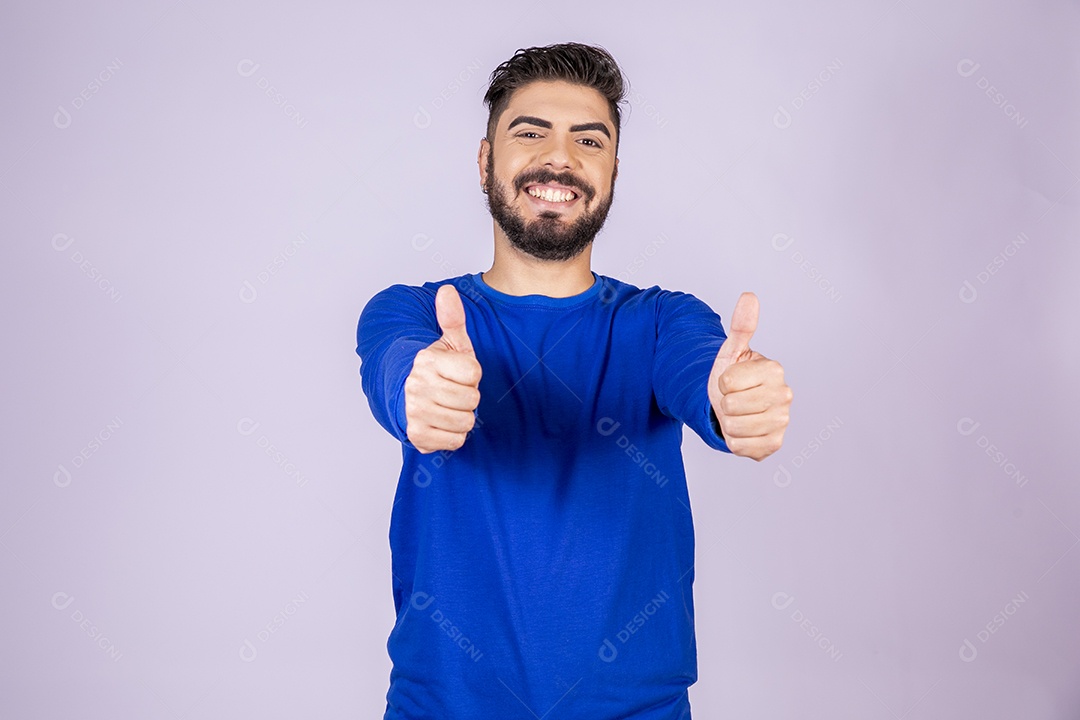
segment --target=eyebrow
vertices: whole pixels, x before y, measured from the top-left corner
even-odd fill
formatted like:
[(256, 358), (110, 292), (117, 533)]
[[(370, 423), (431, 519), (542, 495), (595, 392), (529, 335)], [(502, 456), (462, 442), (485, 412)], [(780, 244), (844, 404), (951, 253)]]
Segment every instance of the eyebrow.
[[(553, 127), (551, 122), (543, 119), (532, 116), (526, 116), (522, 115), (515, 118), (509, 125), (507, 129), (509, 130), (519, 124), (523, 123), (530, 124), (549, 129)], [(590, 130), (596, 130), (602, 132), (610, 141), (611, 135), (606, 125), (600, 122), (589, 122), (571, 126), (569, 131), (576, 132)]]

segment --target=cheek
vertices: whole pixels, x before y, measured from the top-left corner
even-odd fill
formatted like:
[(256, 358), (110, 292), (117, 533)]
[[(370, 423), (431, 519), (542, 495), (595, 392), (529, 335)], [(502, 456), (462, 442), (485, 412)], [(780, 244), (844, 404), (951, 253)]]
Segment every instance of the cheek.
[(497, 176), (502, 179), (510, 192), (514, 192), (514, 183), (523, 170), (522, 166), (516, 164), (514, 165), (506, 165), (500, 170), (497, 169)]

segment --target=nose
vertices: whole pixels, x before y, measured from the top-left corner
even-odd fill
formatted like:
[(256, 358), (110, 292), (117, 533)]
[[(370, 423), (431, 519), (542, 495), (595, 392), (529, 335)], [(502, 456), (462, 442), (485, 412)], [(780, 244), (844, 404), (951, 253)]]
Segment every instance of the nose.
[(575, 161), (573, 149), (573, 140), (569, 135), (560, 133), (550, 133), (543, 144), (539, 151), (538, 162), (556, 172), (574, 169)]

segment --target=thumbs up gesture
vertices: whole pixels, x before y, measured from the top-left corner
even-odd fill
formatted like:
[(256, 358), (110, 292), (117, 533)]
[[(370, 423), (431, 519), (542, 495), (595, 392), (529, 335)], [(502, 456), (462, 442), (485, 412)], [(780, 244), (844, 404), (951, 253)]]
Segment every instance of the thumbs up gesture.
[(424, 455), (439, 450), (456, 450), (462, 446), (475, 421), (474, 410), (478, 407), (480, 396), (478, 387), (482, 372), (466, 329), (464, 306), (455, 287), (448, 284), (439, 287), (435, 300), (436, 314), (442, 337), (416, 354), (411, 371), (405, 380), (404, 389), (407, 439)]
[(789, 410), (793, 395), (791, 388), (784, 382), (782, 364), (748, 348), (750, 341), (757, 327), (759, 308), (757, 296), (750, 292), (743, 292), (730, 319), (727, 337), (718, 351), (708, 382), (709, 400), (720, 424), (727, 446), (734, 454), (760, 461), (780, 448), (789, 419)]

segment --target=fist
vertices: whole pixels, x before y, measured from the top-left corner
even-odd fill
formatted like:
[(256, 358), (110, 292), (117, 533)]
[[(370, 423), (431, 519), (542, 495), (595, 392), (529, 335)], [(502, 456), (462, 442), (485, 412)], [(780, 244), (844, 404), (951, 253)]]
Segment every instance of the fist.
[(759, 461), (772, 454), (781, 447), (788, 420), (793, 393), (785, 381), (782, 364), (750, 349), (749, 342), (757, 326), (759, 307), (756, 295), (746, 292), (741, 295), (732, 314), (728, 334), (717, 355), (709, 377), (708, 390), (710, 402), (719, 422), (727, 445), (733, 454), (752, 458)]
[(448, 283), (439, 287), (435, 300), (436, 314), (442, 337), (416, 354), (411, 371), (405, 380), (404, 393), (407, 438), (424, 455), (439, 450), (456, 450), (462, 446), (475, 421), (474, 410), (478, 407), (480, 396), (478, 387), (482, 372), (466, 329), (464, 307), (456, 289)]

